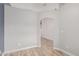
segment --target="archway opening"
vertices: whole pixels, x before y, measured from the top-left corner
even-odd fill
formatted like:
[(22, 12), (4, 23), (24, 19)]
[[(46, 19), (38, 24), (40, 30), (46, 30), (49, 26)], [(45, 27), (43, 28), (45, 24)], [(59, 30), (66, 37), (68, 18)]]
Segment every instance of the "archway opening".
[(53, 48), (55, 42), (53, 41), (56, 40), (57, 28), (57, 23), (55, 19), (51, 17), (45, 17), (41, 19), (40, 22), (41, 35), (41, 46), (45, 48)]

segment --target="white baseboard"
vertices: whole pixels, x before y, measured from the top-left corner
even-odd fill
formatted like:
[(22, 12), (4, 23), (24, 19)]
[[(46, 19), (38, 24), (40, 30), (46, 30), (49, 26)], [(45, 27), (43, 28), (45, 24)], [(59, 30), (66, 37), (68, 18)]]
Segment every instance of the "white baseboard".
[(24, 48), (18, 49), (11, 51), (5, 51), (7, 52), (3, 51), (5, 52), (1, 55), (4, 56), (6, 54), (14, 52), (20, 51), (32, 48), (36, 47), (40, 47), (36, 45), (34, 46)]
[(76, 56), (62, 49), (58, 48), (53, 48), (63, 52), (64, 54), (64, 56)]

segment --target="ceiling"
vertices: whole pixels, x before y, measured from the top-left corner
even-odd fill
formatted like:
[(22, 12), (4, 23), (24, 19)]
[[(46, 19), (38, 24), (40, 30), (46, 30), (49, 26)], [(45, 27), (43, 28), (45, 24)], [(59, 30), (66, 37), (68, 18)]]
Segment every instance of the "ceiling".
[(13, 7), (24, 9), (28, 9), (36, 11), (43, 11), (50, 10), (59, 9), (59, 4), (57, 3), (11, 3), (9, 4)]

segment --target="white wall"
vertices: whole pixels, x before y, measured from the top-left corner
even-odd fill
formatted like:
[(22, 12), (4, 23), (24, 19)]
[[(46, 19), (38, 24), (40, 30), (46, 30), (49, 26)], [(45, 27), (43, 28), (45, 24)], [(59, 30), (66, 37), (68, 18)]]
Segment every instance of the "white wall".
[[(59, 34), (58, 21), (58, 10), (48, 10), (50, 11), (45, 11), (40, 13), (40, 20), (42, 20), (42, 28), (41, 26), (42, 37), (49, 39), (54, 41), (54, 46), (57, 47), (59, 38)], [(52, 44), (53, 44), (53, 43), (52, 42)]]
[(52, 10), (56, 8), (58, 9), (59, 8), (58, 4), (59, 5), (58, 3), (46, 3), (46, 6), (44, 6), (44, 3), (18, 3), (20, 4), (15, 3), (11, 3), (9, 4), (13, 7), (24, 9), (27, 9), (39, 12), (42, 11), (51, 10), (52, 8)]
[(37, 36), (39, 31), (40, 30), (36, 27), (39, 27), (39, 23), (37, 22), (39, 22), (37, 17), (37, 13), (32, 11), (20, 9), (7, 6), (5, 6), (5, 19), (4, 23), (5, 21), (4, 25), (5, 23), (5, 28), (4, 32), (5, 36), (4, 40), (5, 46), (4, 45), (5, 51), (7, 51), (14, 50), (22, 48), (26, 48), (36, 46), (38, 46), (39, 43), (38, 42), (40, 38), (37, 38), (40, 36)]
[(61, 20), (60, 18), (61, 23), (60, 25), (61, 27), (60, 26), (61, 30), (60, 34), (61, 32), (60, 37), (60, 48), (74, 55), (79, 55), (79, 45), (78, 47), (79, 43), (79, 4), (66, 4), (61, 8), (61, 12), (60, 16), (61, 14)]

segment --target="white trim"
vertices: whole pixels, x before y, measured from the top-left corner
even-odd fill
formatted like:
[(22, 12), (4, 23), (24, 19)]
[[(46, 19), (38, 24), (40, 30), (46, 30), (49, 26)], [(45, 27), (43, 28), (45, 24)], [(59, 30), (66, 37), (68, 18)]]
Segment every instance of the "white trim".
[(64, 56), (76, 56), (74, 55), (73, 54), (66, 51), (62, 49), (58, 48), (53, 48), (61, 51), (64, 53)]
[(18, 49), (11, 51), (5, 51), (7, 52), (3, 51), (5, 52), (1, 55), (3, 56), (8, 53), (16, 52), (19, 51), (28, 49), (36, 47), (40, 47), (36, 45), (34, 46), (23, 48)]

